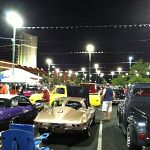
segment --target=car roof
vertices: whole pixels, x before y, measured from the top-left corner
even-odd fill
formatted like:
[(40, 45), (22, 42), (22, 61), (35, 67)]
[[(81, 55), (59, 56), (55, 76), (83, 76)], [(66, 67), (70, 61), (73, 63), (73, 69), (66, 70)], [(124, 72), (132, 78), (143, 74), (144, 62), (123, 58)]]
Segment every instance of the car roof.
[(75, 101), (80, 102), (86, 100), (85, 98), (77, 97), (61, 97), (54, 100), (57, 101), (62, 101), (60, 100), (69, 101)]
[(19, 95), (7, 94), (0, 94), (0, 98), (10, 99), (17, 96)]
[(131, 86), (134, 88), (150, 88), (150, 83), (136, 83)]

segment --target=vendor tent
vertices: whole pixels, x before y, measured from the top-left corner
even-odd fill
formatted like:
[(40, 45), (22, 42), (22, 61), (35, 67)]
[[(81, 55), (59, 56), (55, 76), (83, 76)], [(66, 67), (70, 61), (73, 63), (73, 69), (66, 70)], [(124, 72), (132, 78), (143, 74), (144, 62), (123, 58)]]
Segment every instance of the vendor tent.
[(3, 75), (7, 77), (8, 78), (5, 78), (1, 79), (1, 82), (21, 82), (32, 83), (36, 83), (42, 78), (37, 75), (31, 73), (22, 69), (16, 68), (14, 68), (14, 74), (12, 75), (13, 70), (12, 69), (6, 70), (1, 72)]
[(2, 75), (0, 75), (0, 82), (2, 78), (3, 79), (7, 77), (3, 75)]

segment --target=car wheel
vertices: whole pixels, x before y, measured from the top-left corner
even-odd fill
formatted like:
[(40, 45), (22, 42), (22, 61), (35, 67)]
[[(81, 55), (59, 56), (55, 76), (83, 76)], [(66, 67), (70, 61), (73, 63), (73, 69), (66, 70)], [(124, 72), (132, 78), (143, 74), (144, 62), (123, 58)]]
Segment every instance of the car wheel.
[(86, 138), (87, 138), (91, 136), (91, 128), (89, 127), (85, 130), (84, 135)]
[(130, 125), (128, 125), (127, 130), (127, 146), (129, 150), (136, 150), (134, 149), (138, 150), (142, 150), (142, 146), (137, 145), (136, 141), (134, 140), (133, 133), (133, 127)]

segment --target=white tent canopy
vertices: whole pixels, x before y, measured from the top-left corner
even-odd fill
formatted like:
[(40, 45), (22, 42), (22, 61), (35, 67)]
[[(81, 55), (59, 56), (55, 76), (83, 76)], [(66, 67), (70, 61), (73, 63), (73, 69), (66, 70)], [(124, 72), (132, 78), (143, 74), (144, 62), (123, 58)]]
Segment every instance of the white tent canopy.
[(1, 82), (21, 82), (32, 83), (36, 83), (40, 81), (38, 80), (42, 78), (38, 76), (22, 69), (16, 68), (14, 68), (14, 75), (12, 75), (13, 69), (12, 71), (12, 67), (11, 69), (7, 70), (1, 72), (6, 78), (1, 79)]

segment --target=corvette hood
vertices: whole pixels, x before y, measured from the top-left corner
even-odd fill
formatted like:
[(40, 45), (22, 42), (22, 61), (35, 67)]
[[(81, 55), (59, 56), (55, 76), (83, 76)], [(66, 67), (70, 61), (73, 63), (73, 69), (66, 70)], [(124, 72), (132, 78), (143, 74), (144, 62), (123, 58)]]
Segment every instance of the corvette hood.
[(57, 123), (81, 123), (81, 119), (82, 119), (84, 113), (78, 110), (72, 109), (74, 108), (66, 107), (55, 107), (51, 109), (44, 109), (40, 112), (39, 113), (37, 117), (35, 119), (36, 122), (42, 122)]

